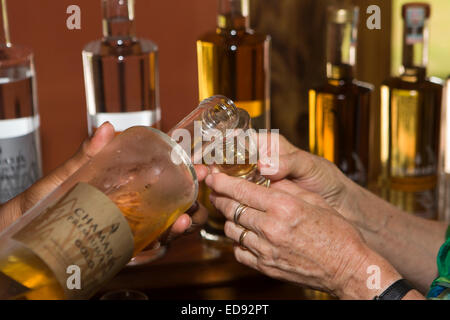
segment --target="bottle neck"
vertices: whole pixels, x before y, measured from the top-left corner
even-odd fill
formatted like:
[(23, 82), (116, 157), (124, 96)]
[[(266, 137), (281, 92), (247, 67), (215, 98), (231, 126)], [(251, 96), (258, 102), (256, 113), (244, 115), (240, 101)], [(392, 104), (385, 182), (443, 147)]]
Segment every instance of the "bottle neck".
[(6, 0), (1, 0), (0, 13), (0, 46), (7, 47), (11, 47), (11, 43), (9, 31), (9, 26)]
[(339, 9), (331, 8), (329, 10), (329, 17), (327, 31), (327, 78), (335, 80), (350, 79), (354, 77), (354, 69), (356, 61), (357, 35), (357, 27), (359, 10), (356, 6), (352, 8)]
[(219, 0), (219, 9), (217, 22), (217, 26), (219, 31), (230, 31), (234, 30), (239, 31), (244, 31), (250, 28), (249, 13), (249, 0)]
[(134, 0), (102, 0), (103, 16), (103, 35), (106, 40), (128, 40), (135, 37), (134, 14)]
[(426, 70), (428, 62), (428, 42), (429, 38), (428, 23), (426, 8), (422, 7), (411, 7), (406, 9), (405, 8), (404, 17), (403, 45), (402, 60), (402, 65), (401, 70), (402, 77), (411, 78), (426, 78)]

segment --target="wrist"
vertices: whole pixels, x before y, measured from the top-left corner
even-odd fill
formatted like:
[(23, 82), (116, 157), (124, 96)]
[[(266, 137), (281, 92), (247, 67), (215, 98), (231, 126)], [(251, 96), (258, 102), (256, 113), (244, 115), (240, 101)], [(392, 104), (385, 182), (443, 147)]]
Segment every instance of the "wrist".
[(389, 264), (386, 260), (365, 246), (354, 256), (354, 263), (347, 268), (346, 273), (343, 277), (344, 280), (337, 295), (342, 299), (371, 300), (380, 295), (391, 285), (403, 277), (397, 272), (393, 266)]

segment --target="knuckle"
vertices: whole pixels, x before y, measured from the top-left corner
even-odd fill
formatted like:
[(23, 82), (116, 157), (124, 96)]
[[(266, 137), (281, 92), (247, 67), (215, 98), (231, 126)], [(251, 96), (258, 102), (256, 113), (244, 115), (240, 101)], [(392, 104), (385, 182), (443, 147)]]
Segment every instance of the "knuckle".
[(244, 180), (241, 180), (243, 181), (240, 181), (234, 186), (232, 194), (234, 199), (245, 199), (248, 192), (248, 187), (246, 182), (248, 181)]
[(275, 213), (276, 213), (278, 217), (284, 218), (288, 218), (292, 216), (297, 206), (297, 201), (290, 196), (286, 195), (281, 197), (280, 201), (276, 204), (276, 208)]
[(273, 273), (273, 268), (272, 268), (274, 265), (269, 264), (267, 260), (265, 260), (260, 257), (257, 260), (256, 268), (261, 272), (266, 275), (271, 276)]
[(264, 238), (266, 238), (269, 242), (270, 243), (275, 244), (282, 243), (286, 232), (285, 222), (283, 221), (272, 221), (270, 222), (266, 222), (262, 225), (261, 232)]

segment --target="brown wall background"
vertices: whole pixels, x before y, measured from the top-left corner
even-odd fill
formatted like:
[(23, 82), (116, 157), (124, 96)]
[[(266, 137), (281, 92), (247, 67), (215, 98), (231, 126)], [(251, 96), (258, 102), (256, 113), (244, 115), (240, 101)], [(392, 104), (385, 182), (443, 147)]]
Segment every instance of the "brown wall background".
[[(47, 173), (71, 156), (87, 136), (86, 108), (81, 53), (85, 44), (101, 37), (101, 0), (8, 0), (8, 9), (12, 42), (30, 47), (34, 50), (38, 85), (39, 109), (41, 117), (41, 134), (43, 154), (44, 172)], [(196, 51), (195, 41), (202, 33), (215, 28), (217, 2), (213, 0), (136, 0), (136, 29), (139, 37), (151, 39), (160, 46), (160, 85), (163, 129), (169, 129), (197, 105), (198, 99)], [(67, 7), (74, 4), (81, 7), (81, 30), (68, 30), (66, 26)]]

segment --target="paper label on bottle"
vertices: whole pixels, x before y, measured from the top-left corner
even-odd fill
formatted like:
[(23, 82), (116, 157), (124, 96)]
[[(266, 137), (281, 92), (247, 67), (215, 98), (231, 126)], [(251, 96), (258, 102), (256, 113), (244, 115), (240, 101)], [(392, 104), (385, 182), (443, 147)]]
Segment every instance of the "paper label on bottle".
[(415, 90), (402, 90), (394, 89), (392, 93), (392, 100), (391, 115), (392, 119), (391, 128), (391, 153), (390, 176), (396, 177), (434, 176), (437, 171), (437, 162), (436, 153), (431, 144), (424, 144), (426, 137), (425, 133), (421, 131), (421, 122), (422, 120), (420, 98), (420, 92)]
[[(53, 205), (48, 208), (13, 236), (14, 239), (20, 242), (31, 250), (43, 260), (52, 271), (63, 289), (68, 299), (78, 299), (89, 298), (107, 281), (120, 271), (132, 257), (134, 242), (131, 230), (126, 220), (116, 205), (105, 195), (94, 187), (84, 183), (78, 183), (74, 188)], [(80, 285), (77, 289), (77, 280)]]
[(42, 174), (39, 151), (37, 130), (25, 135), (17, 137), (0, 139), (0, 203), (4, 203), (25, 190), (40, 178)]
[(0, 272), (0, 300), (13, 299), (22, 295), (31, 290), (18, 282), (8, 276), (2, 272)]
[(410, 45), (423, 42), (424, 37), (423, 30), (425, 23), (426, 16), (426, 12), (425, 8), (421, 7), (412, 7), (407, 10), (406, 15), (406, 24), (407, 28), (406, 35), (406, 43)]

